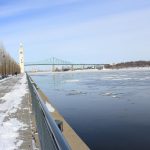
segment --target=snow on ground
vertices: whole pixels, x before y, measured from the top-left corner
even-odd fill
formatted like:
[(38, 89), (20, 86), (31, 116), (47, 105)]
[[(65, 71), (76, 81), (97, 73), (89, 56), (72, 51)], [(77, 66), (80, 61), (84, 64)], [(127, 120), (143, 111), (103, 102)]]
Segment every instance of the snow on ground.
[(16, 119), (18, 118), (11, 117), (12, 114), (16, 113), (19, 108), (22, 101), (22, 97), (28, 92), (27, 85), (26, 75), (24, 75), (16, 84), (10, 92), (5, 94), (2, 98), (0, 98), (0, 136), (0, 149), (5, 150), (13, 150), (18, 148), (22, 143), (22, 141), (18, 139), (17, 139), (19, 135), (19, 130), (22, 129), (23, 129), (27, 126), (20, 121)]
[(0, 77), (0, 83), (6, 81), (12, 77), (13, 76), (8, 76), (7, 78), (1, 79)]
[(56, 110), (54, 108), (50, 103), (46, 102), (46, 106), (47, 108), (50, 112), (54, 112)]

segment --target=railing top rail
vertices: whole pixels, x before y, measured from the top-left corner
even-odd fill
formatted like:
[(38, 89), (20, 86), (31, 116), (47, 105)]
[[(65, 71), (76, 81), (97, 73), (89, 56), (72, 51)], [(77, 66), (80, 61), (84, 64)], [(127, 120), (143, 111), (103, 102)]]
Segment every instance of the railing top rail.
[(71, 150), (70, 146), (69, 145), (63, 135), (60, 130), (57, 126), (54, 120), (51, 115), (42, 99), (37, 90), (35, 86), (32, 81), (31, 77), (27, 74), (28, 79), (32, 86), (34, 91), (33, 91), (36, 95), (37, 99), (39, 102), (44, 115), (45, 115), (45, 120), (47, 123), (49, 130), (50, 130), (55, 143), (56, 143), (56, 146), (58, 150)]

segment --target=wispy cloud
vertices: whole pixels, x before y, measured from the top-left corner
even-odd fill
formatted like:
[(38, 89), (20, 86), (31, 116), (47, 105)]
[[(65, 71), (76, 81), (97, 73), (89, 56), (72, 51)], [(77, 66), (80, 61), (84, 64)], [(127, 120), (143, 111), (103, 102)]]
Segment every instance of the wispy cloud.
[[(136, 7), (132, 8), (127, 5), (132, 4), (127, 0), (128, 4), (123, 0), (123, 5), (117, 0), (113, 3), (109, 1), (101, 3), (98, 0), (96, 4), (88, 1), (86, 4), (84, 0), (81, 6), (81, 1), (77, 0), (72, 0), (71, 2), (68, 0), (62, 1), (57, 1), (57, 3), (53, 2), (49, 4), (52, 7), (53, 11), (47, 12), (43, 14), (37, 13), (36, 16), (32, 16), (31, 10), (42, 10), (42, 6), (45, 9), (48, 5), (46, 2), (40, 6), (41, 0), (37, 6), (33, 6), (33, 0), (30, 7), (30, 2), (29, 2), (23, 6), (23, 4), (17, 4), (14, 8), (14, 12), (17, 5), (21, 5), (23, 8), (16, 13), (21, 13), (25, 9), (26, 13), (30, 9), (30, 13), (32, 17), (26, 16), (22, 19), (16, 17), (14, 21), (8, 22), (0, 23), (1, 26), (0, 31), (1, 39), (4, 41), (7, 47), (11, 52), (14, 56), (17, 55), (18, 43), (22, 40), (25, 44), (28, 59), (30, 62), (31, 54), (36, 53), (37, 60), (41, 55), (45, 58), (49, 55), (59, 57), (66, 57), (79, 60), (83, 60), (82, 56), (86, 53), (89, 61), (88, 56), (94, 57), (92, 61), (115, 61), (124, 59), (135, 58), (139, 59), (148, 57), (147, 53), (150, 47), (149, 38), (150, 40), (150, 28), (149, 30), (150, 23), (149, 19), (150, 13), (150, 8), (145, 4), (149, 2), (142, 3), (142, 6), (136, 4)], [(77, 5), (67, 5), (71, 3), (75, 4)], [(118, 4), (118, 9), (114, 8)], [(140, 55), (135, 55), (135, 53), (140, 53)], [(111, 54), (109, 58), (108, 53)], [(62, 8), (62, 11), (58, 10)], [(99, 59), (100, 56), (103, 59)], [(56, 10), (53, 8), (57, 8)], [(79, 56), (78, 54), (82, 54)], [(60, 6), (62, 7), (55, 7)]]
[(5, 4), (0, 6), (0, 16), (1, 18), (17, 15), (21, 13), (24, 13), (30, 11), (38, 10), (43, 8), (47, 8), (60, 5), (69, 4), (77, 2), (79, 2), (79, 0), (57, 0), (53, 1), (45, 0), (34, 0), (18, 1), (17, 0), (13, 3), (9, 3), (11, 4), (7, 3)]
[[(6, 36), (8, 39), (8, 36), (15, 36), (15, 37), (20, 35), (29, 39), (29, 41), (39, 40), (39, 41), (43, 39), (44, 40), (49, 39), (53, 40), (57, 39), (61, 39), (79, 36), (94, 35), (100, 36), (102, 35), (103, 37), (112, 35), (125, 34), (143, 31), (146, 30), (148, 31), (150, 23), (150, 22), (148, 18), (150, 15), (150, 11), (148, 8), (147, 10), (143, 10), (131, 12), (120, 14), (111, 15), (94, 19), (86, 20), (85, 20), (81, 22), (77, 22), (74, 24), (64, 24), (63, 26), (60, 24), (56, 24), (55, 26), (48, 23), (50, 19), (44, 17), (30, 22), (23, 21), (17, 27), (17, 22), (13, 24), (12, 28), (8, 28), (9, 25), (2, 27), (3, 31), (0, 33)], [(57, 18), (58, 20), (62, 17), (58, 16)], [(5, 28), (7, 28), (9, 29), (6, 32)], [(71, 14), (66, 16), (71, 17)], [(12, 33), (15, 32), (15, 34), (9, 34)], [(10, 38), (13, 39), (15, 38)]]

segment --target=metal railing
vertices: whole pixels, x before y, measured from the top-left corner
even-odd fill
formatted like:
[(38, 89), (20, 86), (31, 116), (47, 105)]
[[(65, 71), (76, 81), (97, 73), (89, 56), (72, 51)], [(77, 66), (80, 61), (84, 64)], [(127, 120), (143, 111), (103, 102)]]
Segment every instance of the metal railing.
[(70, 146), (69, 145), (58, 127), (56, 123), (52, 117), (46, 106), (44, 102), (40, 96), (37, 90), (36, 84), (32, 81), (31, 77), (27, 74), (28, 83), (31, 94), (32, 102), (33, 111), (35, 115), (36, 123), (39, 136), (40, 144), (42, 150), (71, 150)]

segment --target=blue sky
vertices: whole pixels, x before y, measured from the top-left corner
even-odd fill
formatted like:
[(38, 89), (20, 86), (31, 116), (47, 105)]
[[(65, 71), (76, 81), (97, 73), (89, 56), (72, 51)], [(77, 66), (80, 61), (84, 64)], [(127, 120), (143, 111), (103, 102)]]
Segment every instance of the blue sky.
[(14, 0), (8, 1), (4, 0), (0, 0), (0, 39), (9, 53), (17, 60), (18, 54), (19, 43), (23, 42), (25, 50), (25, 61), (42, 60), (52, 57), (56, 57), (76, 63), (111, 63), (135, 60), (150, 60), (150, 0), (77, 0)]

